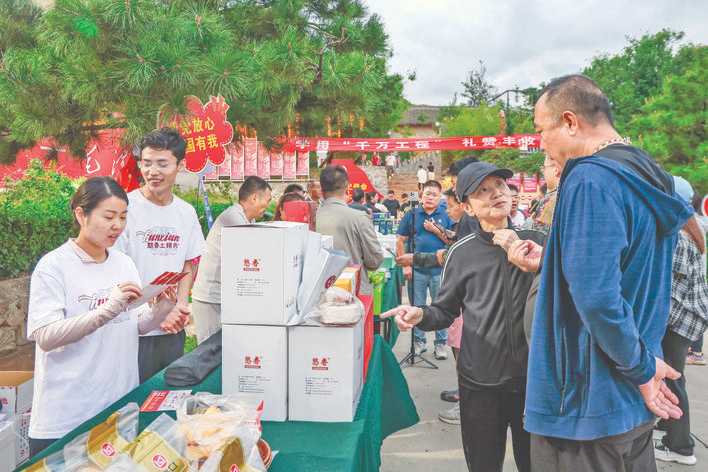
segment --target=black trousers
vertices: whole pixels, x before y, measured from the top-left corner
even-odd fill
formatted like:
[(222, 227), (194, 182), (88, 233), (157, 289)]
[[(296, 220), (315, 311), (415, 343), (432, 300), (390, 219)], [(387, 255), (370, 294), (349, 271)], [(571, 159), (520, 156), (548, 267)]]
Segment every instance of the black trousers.
[(566, 440), (535, 435), (531, 435), (532, 472), (657, 472), (652, 436), (653, 428), (653, 420), (628, 432), (618, 435), (594, 440), (582, 441)]
[(31, 458), (38, 454), (48, 447), (58, 439), (37, 439), (29, 438), (29, 448), (30, 450), (29, 454), (30, 458)]
[(692, 341), (671, 331), (667, 330), (661, 345), (664, 353), (664, 361), (683, 375), (677, 380), (666, 379), (666, 384), (679, 399), (679, 406), (683, 413), (682, 417), (677, 420), (660, 420), (659, 428), (668, 432), (662, 441), (669, 450), (687, 456), (693, 455), (694, 442), (690, 434), (689, 400), (686, 388), (686, 382), (684, 373), (687, 353)]
[(139, 365), (139, 376), (141, 384), (182, 356), (184, 352), (185, 333), (183, 329), (180, 333), (154, 336), (141, 336), (139, 339), (139, 353), (138, 357)]
[(523, 417), (525, 397), (525, 392), (506, 392), (498, 390), (472, 390), (460, 384), (460, 403), (462, 442), (469, 472), (502, 472), (506, 448), (507, 430), (511, 427), (515, 461), (519, 472), (530, 472), (530, 435), (523, 429)]

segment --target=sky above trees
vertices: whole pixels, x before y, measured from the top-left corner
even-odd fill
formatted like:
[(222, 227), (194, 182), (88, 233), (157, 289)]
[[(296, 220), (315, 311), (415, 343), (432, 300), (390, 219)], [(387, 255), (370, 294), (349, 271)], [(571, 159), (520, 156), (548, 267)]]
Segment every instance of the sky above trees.
[(369, 11), (381, 15), (394, 53), (390, 63), (394, 71), (405, 75), (415, 71), (416, 81), (406, 81), (404, 94), (412, 103), (440, 105), (449, 103), (455, 92), (462, 92), (461, 83), (481, 59), (486, 64), (488, 80), (499, 89), (535, 86), (556, 76), (580, 71), (589, 65), (594, 55), (619, 53), (627, 44), (626, 36), (637, 37), (666, 28), (685, 32), (684, 42), (708, 44), (708, 31), (704, 20), (708, 15), (708, 3), (701, 0), (687, 0), (679, 2), (647, 1), (580, 0), (573, 2), (550, 0), (535, 2), (510, 1), (494, 2), (479, 0), (367, 0)]

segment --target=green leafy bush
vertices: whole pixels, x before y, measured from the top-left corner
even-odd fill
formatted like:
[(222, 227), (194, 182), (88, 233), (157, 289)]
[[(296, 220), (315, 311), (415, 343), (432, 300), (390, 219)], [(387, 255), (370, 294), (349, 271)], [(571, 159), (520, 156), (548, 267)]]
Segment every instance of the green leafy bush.
[(40, 161), (36, 160), (31, 163), (23, 179), (7, 182), (5, 191), (0, 192), (0, 278), (14, 277), (31, 271), (42, 256), (64, 243), (73, 233), (73, 217), (70, 211), (69, 202), (75, 190), (74, 183), (71, 179), (50, 169), (45, 169)]
[[(208, 236), (208, 225), (202, 196), (195, 189), (183, 192), (174, 192), (180, 197), (195, 208), (204, 236)], [(212, 214), (214, 220), (225, 210), (234, 204), (227, 192), (213, 192), (208, 189), (209, 202)]]

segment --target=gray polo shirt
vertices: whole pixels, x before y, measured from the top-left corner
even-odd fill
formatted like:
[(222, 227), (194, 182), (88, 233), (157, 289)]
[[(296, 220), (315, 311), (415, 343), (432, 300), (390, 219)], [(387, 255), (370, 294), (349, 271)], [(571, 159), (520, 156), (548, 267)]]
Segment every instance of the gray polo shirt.
[(200, 261), (196, 280), (192, 290), (192, 295), (193, 299), (203, 302), (220, 304), (221, 300), (221, 231), (225, 227), (254, 223), (256, 220), (248, 220), (242, 206), (237, 203), (232, 206), (220, 214), (210, 230), (206, 240), (206, 250)]

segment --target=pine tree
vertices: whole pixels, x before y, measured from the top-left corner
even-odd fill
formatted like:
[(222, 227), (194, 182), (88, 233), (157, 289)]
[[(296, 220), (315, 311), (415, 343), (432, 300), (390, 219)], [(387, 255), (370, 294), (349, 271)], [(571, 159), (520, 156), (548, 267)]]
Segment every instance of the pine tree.
[(158, 113), (183, 112), (184, 96), (223, 95), (231, 106), (228, 120), (258, 133), (259, 138), (269, 142), (294, 128), (302, 135), (326, 134), (328, 124), (346, 136), (383, 134), (394, 126), (406, 107), (402, 94), (402, 77), (388, 72), (389, 47), (382, 23), (376, 15), (369, 15), (360, 0), (173, 0), (58, 0), (53, 8), (41, 14), (28, 0), (0, 0), (0, 52), (3, 58), (0, 73), (0, 99), (4, 105), (0, 113), (0, 156), (14, 158), (13, 148), (30, 145), (44, 136), (52, 136), (81, 156), (87, 139), (101, 128), (126, 128), (125, 143), (134, 143), (145, 132), (155, 127)]

